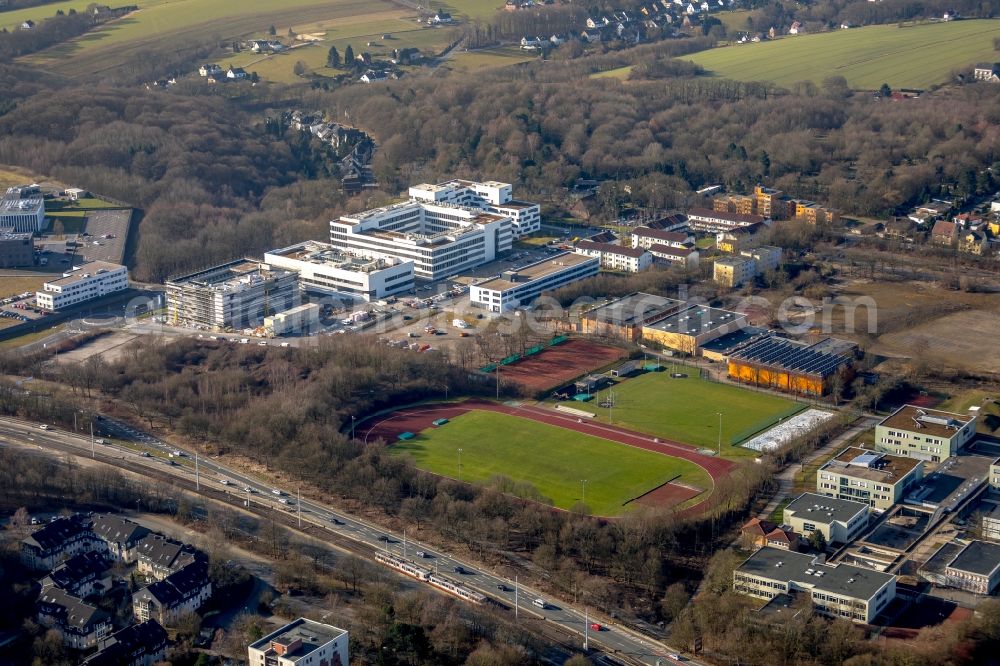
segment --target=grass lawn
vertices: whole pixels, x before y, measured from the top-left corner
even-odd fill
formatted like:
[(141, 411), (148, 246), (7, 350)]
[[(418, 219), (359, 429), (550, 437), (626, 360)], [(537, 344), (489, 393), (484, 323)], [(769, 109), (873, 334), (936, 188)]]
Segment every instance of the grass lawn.
[(926, 88), (945, 82), (953, 69), (969, 66), (977, 62), (996, 60), (992, 39), (1000, 35), (1000, 19), (970, 20), (905, 26), (879, 25), (783, 38), (774, 41), (717, 48), (683, 57), (700, 65), (717, 76), (746, 81), (770, 81), (786, 87), (800, 81), (810, 80), (818, 85), (828, 76), (843, 75), (853, 89), (874, 90), (886, 82), (893, 88)]
[(60, 275), (58, 274), (40, 274), (37, 276), (31, 276), (0, 274), (0, 299), (6, 298), (30, 291), (36, 291), (41, 290), (44, 282)]
[(462, 448), (461, 459), (461, 480), (485, 483), (499, 474), (516, 481), (531, 483), (558, 508), (569, 509), (583, 498), (581, 480), (586, 479), (586, 502), (594, 515), (618, 515), (626, 510), (626, 502), (678, 476), (685, 483), (704, 489), (712, 487), (708, 473), (691, 462), (658, 454), (526, 419), (485, 411), (472, 411), (456, 418), (442, 427), (425, 431), (412, 440), (394, 444), (390, 449), (394, 454), (409, 454), (420, 468), (452, 478), (459, 478), (458, 448)]
[(966, 414), (971, 406), (980, 406), (979, 417), (977, 423), (977, 432), (989, 434), (997, 434), (1000, 429), (1000, 406), (996, 401), (1000, 396), (994, 393), (977, 389), (970, 389), (949, 398), (935, 408), (959, 414)]
[[(181, 48), (209, 42), (227, 41), (263, 33), (273, 24), (279, 35), (285, 35), (290, 27), (300, 33), (322, 25), (332, 26), (337, 21), (381, 20), (389, 15), (396, 18), (416, 12), (401, 9), (385, 0), (292, 0), (282, 3), (271, 0), (216, 0), (210, 3), (199, 0), (139, 0), (140, 11), (105, 25), (78, 38), (26, 57), (28, 61), (70, 76), (81, 76), (110, 69), (140, 57), (147, 57), (160, 51), (174, 52)], [(56, 10), (47, 4), (45, 15)], [(0, 13), (0, 21), (6, 21), (4, 15)]]
[(595, 73), (590, 75), (590, 78), (594, 79), (605, 78), (616, 78), (622, 80), (627, 80), (633, 67), (630, 65)]
[(539, 55), (512, 47), (496, 47), (467, 52), (463, 51), (455, 51), (444, 66), (452, 70), (468, 72), (491, 68), (513, 65), (531, 61), (537, 59)]
[(40, 179), (28, 172), (17, 167), (0, 167), (0, 188), (6, 189), (8, 187), (19, 185), (32, 182), (36, 182)]
[(557, 238), (553, 236), (547, 236), (541, 235), (537, 236), (526, 237), (515, 242), (514, 246), (523, 249), (536, 249), (539, 247), (546, 246), (551, 240), (557, 240)]
[(44, 328), (36, 332), (27, 334), (14, 338), (0, 342), (0, 349), (11, 349), (39, 341), (63, 329), (66, 324), (60, 324), (54, 327)]
[(427, 4), (435, 10), (441, 7), (445, 8), (454, 15), (464, 16), (473, 19), (487, 19), (491, 17), (503, 8), (504, 2), (500, 0), (435, 0)]
[[(671, 378), (668, 365), (666, 371), (647, 373), (621, 382), (612, 388), (602, 390), (597, 399), (582, 403), (573, 402), (572, 407), (595, 413), (598, 421), (607, 423), (610, 415), (613, 424), (649, 434), (679, 441), (700, 447), (716, 449), (719, 435), (717, 414), (722, 412), (722, 456), (734, 458), (756, 456), (756, 452), (730, 444), (733, 437), (764, 426), (805, 406), (791, 400), (726, 384), (722, 384), (698, 378), (698, 369), (678, 365), (675, 371), (689, 374), (687, 378)], [(605, 400), (610, 389), (617, 399), (611, 410), (599, 406), (598, 400)]]

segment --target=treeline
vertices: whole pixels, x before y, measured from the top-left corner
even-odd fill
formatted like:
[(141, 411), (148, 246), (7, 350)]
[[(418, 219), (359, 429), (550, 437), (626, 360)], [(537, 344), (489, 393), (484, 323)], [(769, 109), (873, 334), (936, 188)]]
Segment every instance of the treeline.
[(77, 13), (72, 9), (68, 15), (58, 15), (39, 22), (30, 29), (18, 29), (0, 32), (0, 59), (10, 60), (16, 57), (39, 51), (83, 34), (96, 25), (96, 21), (92, 15)]
[(488, 22), (474, 21), (463, 26), (463, 34), (469, 41), (469, 46), (477, 46), (493, 43), (500, 40), (519, 40), (526, 35), (531, 38), (540, 37), (547, 40), (550, 36), (571, 33), (574, 38), (585, 25), (587, 14), (583, 7), (575, 5), (540, 7), (514, 12), (498, 11)]
[[(699, 575), (691, 563), (705, 557), (729, 528), (741, 520), (752, 497), (770, 482), (771, 469), (766, 465), (745, 465), (717, 483), (714, 495), (718, 502), (701, 521), (682, 520), (668, 511), (637, 511), (611, 523), (587, 517), (583, 506), (573, 513), (555, 511), (546, 505), (513, 497), (497, 490), (531, 491), (500, 478), (490, 487), (473, 486), (421, 472), (406, 459), (389, 454), (382, 444), (349, 438), (353, 416), (358, 418), (357, 433), (362, 434), (365, 416), (419, 400), (443, 398), (446, 388), (450, 395), (492, 393), (495, 387), (431, 354), (419, 355), (384, 347), (371, 340), (340, 337), (310, 349), (216, 348), (188, 340), (152, 345), (147, 341), (126, 350), (119, 361), (109, 364), (97, 360), (58, 369), (40, 364), (15, 369), (66, 383), (78, 393), (78, 400), (109, 400), (148, 425), (165, 426), (200, 443), (206, 453), (235, 453), (252, 458), (366, 510), (378, 510), (391, 525), (429, 529), (487, 561), (498, 563), (527, 557), (548, 576), (553, 590), (565, 594), (585, 594), (603, 607), (627, 607), (648, 620), (659, 618), (657, 601), (674, 580)], [(18, 413), (33, 409), (32, 398), (12, 390), (9, 401), (0, 401), (0, 411)]]

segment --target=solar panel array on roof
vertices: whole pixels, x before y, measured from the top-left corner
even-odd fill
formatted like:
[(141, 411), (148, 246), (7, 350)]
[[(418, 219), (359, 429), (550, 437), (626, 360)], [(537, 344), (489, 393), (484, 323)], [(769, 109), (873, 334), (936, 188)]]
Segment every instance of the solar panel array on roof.
[(788, 371), (823, 376), (830, 374), (849, 362), (848, 357), (817, 351), (812, 347), (795, 341), (779, 338), (768, 338), (750, 345), (731, 355), (731, 359), (775, 367)]

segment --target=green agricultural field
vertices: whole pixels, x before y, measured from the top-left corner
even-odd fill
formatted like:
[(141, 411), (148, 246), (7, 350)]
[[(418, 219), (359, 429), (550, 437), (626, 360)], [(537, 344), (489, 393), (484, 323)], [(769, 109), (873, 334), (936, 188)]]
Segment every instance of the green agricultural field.
[[(627, 502), (673, 479), (701, 489), (711, 489), (711, 480), (704, 470), (693, 463), (529, 420), (487, 411), (472, 411), (457, 417), (442, 427), (422, 432), (415, 439), (394, 444), (389, 450), (395, 454), (411, 456), (420, 468), (445, 476), (480, 483), (487, 483), (495, 476), (502, 475), (515, 481), (531, 483), (558, 508), (569, 509), (582, 499), (582, 479), (586, 479), (586, 502), (593, 514), (608, 516), (624, 513)], [(461, 447), (461, 476), (459, 472), (458, 451)]]
[[(27, 57), (28, 61), (69, 76), (82, 76), (111, 69), (160, 51), (173, 51), (262, 34), (273, 24), (280, 36), (284, 36), (290, 27), (298, 34), (322, 33), (341, 23), (396, 21), (416, 14), (411, 10), (405, 10), (385, 0), (252, 0), (169, 0), (139, 0), (140, 10), (80, 37)], [(0, 21), (6, 22), (5, 14), (0, 14)]]
[(502, 10), (504, 4), (503, 0), (435, 0), (427, 4), (435, 10), (441, 6), (454, 15), (459, 16), (466, 17), (470, 19), (487, 19), (491, 17), (498, 11)]
[(466, 52), (462, 51), (454, 51), (444, 66), (450, 69), (458, 71), (469, 72), (485, 69), (513, 65), (536, 60), (539, 55), (512, 47), (495, 47)]
[(745, 81), (770, 81), (783, 86), (809, 80), (819, 85), (826, 77), (844, 76), (852, 89), (873, 90), (887, 82), (892, 88), (910, 88), (925, 89), (948, 80), (951, 71), (982, 61), (996, 60), (993, 39), (1000, 36), (1000, 19), (992, 19), (900, 26), (881, 25), (809, 35), (786, 37), (770, 42), (727, 46), (685, 56), (716, 76)]
[(606, 78), (616, 78), (622, 80), (627, 80), (632, 70), (632, 65), (625, 66), (594, 73), (589, 76), (593, 79)]
[[(669, 365), (664, 371), (647, 373), (621, 382), (601, 392), (596, 399), (582, 403), (572, 402), (573, 407), (594, 413), (600, 422), (607, 423), (610, 419), (613, 424), (641, 432), (705, 448), (716, 449), (719, 441), (719, 420), (718, 413), (722, 412), (722, 457), (736, 458), (756, 455), (755, 452), (730, 444), (732, 437), (757, 430), (806, 406), (791, 400), (727, 384), (722, 384), (698, 378), (698, 369), (677, 365), (675, 371), (690, 375), (685, 378), (672, 378)], [(605, 402), (610, 391), (614, 396), (614, 405), (610, 410), (599, 406), (598, 401)]]

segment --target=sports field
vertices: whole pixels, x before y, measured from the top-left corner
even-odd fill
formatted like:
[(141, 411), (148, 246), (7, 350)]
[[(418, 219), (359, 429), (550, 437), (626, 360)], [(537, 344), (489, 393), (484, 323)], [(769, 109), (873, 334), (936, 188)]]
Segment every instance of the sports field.
[[(706, 471), (692, 462), (628, 446), (598, 437), (581, 434), (572, 430), (499, 413), (475, 410), (457, 416), (442, 427), (425, 430), (414, 439), (395, 443), (391, 448), (393, 453), (410, 455), (419, 467), (440, 475), (478, 483), (485, 483), (501, 474), (515, 481), (530, 483), (557, 508), (569, 509), (582, 499), (584, 483), (586, 479), (586, 502), (593, 514), (607, 516), (618, 515), (627, 509), (626, 503), (673, 479), (701, 489), (710, 489), (712, 483)], [(460, 472), (458, 449), (462, 449)]]
[(808, 35), (790, 36), (773, 41), (721, 47), (683, 57), (702, 66), (714, 75), (742, 81), (770, 81), (783, 86), (809, 80), (819, 85), (827, 77), (839, 75), (845, 77), (851, 89), (874, 90), (886, 82), (893, 88), (911, 88), (924, 89), (947, 81), (952, 70), (969, 66), (981, 61), (997, 60), (993, 45), (993, 39), (1000, 36), (1000, 19), (985, 20), (968, 20), (903, 26), (880, 25)]
[[(726, 384), (699, 379), (697, 369), (677, 365), (676, 371), (689, 376), (674, 379), (669, 371), (651, 372), (620, 382), (616, 385), (602, 390), (595, 399), (585, 403), (572, 402), (564, 404), (595, 414), (599, 422), (608, 423), (610, 415), (611, 423), (636, 431), (709, 449), (716, 449), (719, 441), (719, 413), (722, 413), (722, 456), (727, 457), (750, 457), (756, 453), (731, 444), (733, 437), (761, 428), (806, 406), (791, 400)], [(608, 401), (613, 395), (613, 405), (610, 409), (600, 407), (598, 403)]]

